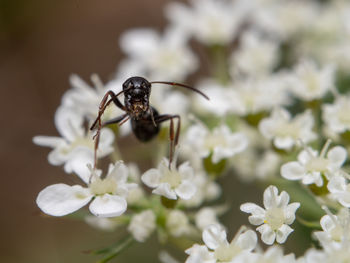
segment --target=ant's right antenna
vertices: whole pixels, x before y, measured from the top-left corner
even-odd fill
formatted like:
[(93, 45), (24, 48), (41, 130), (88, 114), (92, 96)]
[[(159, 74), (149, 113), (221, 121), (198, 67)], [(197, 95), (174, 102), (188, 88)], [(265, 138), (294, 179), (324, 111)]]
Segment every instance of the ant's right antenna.
[(199, 90), (190, 86), (188, 86), (184, 84), (174, 82), (160, 81), (153, 81), (149, 83), (153, 84), (156, 83), (160, 84), (164, 84), (174, 86), (178, 86), (186, 88), (198, 93), (199, 94), (201, 95), (208, 100), (210, 100), (209, 97)]

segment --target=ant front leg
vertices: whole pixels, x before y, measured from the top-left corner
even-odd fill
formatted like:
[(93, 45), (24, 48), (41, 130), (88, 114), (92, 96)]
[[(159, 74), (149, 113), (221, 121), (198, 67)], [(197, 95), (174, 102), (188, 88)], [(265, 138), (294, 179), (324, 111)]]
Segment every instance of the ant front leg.
[[(169, 163), (169, 170), (173, 159), (174, 152), (179, 140), (180, 131), (181, 125), (181, 119), (179, 115), (173, 115), (163, 114), (165, 115), (160, 115), (155, 117), (155, 121), (157, 124), (165, 121), (170, 120), (170, 127), (169, 134), (170, 144)], [(175, 117), (178, 120), (176, 130), (174, 133), (174, 123), (173, 119), (175, 119)]]
[[(113, 101), (116, 106), (122, 110), (125, 111), (125, 107), (119, 100), (113, 91), (108, 91), (104, 96), (100, 103), (99, 108), (98, 116), (97, 117), (93, 124), (91, 125), (90, 130), (92, 130), (98, 125), (97, 131), (93, 138), (94, 140), (95, 138), (94, 161), (94, 170), (97, 166), (97, 151), (99, 143), (100, 136), (100, 132), (102, 127), (101, 118), (107, 106)], [(128, 114), (125, 114), (121, 116), (111, 121), (115, 121), (110, 123), (117, 123), (124, 119), (127, 115)], [(107, 101), (107, 100), (110, 95), (111, 99)]]

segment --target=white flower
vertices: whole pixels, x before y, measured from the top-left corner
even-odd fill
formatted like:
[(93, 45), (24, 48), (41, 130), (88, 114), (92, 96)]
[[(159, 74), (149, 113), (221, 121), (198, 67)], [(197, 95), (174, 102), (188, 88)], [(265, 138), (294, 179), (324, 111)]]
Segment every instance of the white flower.
[(350, 208), (350, 184), (347, 179), (340, 175), (334, 175), (330, 180), (327, 186), (329, 191), (330, 192), (332, 197), (336, 199), (341, 205), (345, 207)]
[(321, 218), (320, 222), (321, 228), (322, 226), (323, 231), (314, 232), (314, 234), (317, 238), (322, 244), (333, 242), (335, 246), (346, 240), (349, 240), (350, 236), (350, 214), (348, 208), (342, 208), (338, 213), (338, 215), (334, 215), (326, 208), (327, 215), (325, 215)]
[(274, 74), (267, 78), (255, 79), (249, 78), (245, 79), (241, 79), (237, 81), (233, 84), (233, 95), (230, 102), (231, 104), (232, 112), (237, 114), (240, 116), (245, 116), (251, 114), (256, 114), (260, 112), (268, 111), (272, 109), (277, 106), (285, 105), (289, 103), (289, 99), (286, 93), (287, 84), (287, 80), (285, 74)]
[(302, 180), (302, 184), (315, 184), (322, 187), (323, 183), (322, 175), (326, 176), (327, 180), (331, 178), (333, 173), (339, 170), (345, 161), (347, 157), (347, 152), (343, 147), (339, 146), (334, 147), (328, 151), (328, 150), (331, 141), (327, 141), (322, 150), (320, 154), (316, 151), (308, 147), (298, 154), (298, 161), (290, 162), (284, 164), (281, 168), (281, 176), (289, 180)]
[(275, 107), (289, 104), (290, 100), (286, 91), (288, 87), (288, 76), (283, 73), (275, 73), (269, 77), (253, 78), (252, 76), (242, 79), (240, 75), (234, 76), (233, 77), (238, 80), (225, 86), (211, 79), (207, 79), (200, 82), (197, 88), (201, 90), (210, 97), (210, 101), (199, 100), (201, 98), (194, 97), (193, 101), (196, 111), (208, 112), (217, 116), (221, 117), (231, 113), (241, 116), (245, 116), (251, 114), (256, 114), (262, 112), (269, 111)]
[(156, 227), (156, 217), (152, 210), (146, 210), (133, 216), (130, 223), (128, 227), (128, 231), (132, 234), (135, 239), (140, 242), (144, 242), (151, 234), (155, 229)]
[(46, 214), (54, 216), (64, 216), (74, 212), (93, 200), (89, 206), (90, 212), (96, 216), (101, 217), (115, 217), (124, 213), (127, 207), (126, 197), (130, 188), (134, 187), (136, 185), (127, 183), (128, 172), (127, 168), (122, 161), (119, 161), (114, 164), (116, 165), (110, 164), (108, 173), (106, 177), (102, 179), (96, 172), (92, 174), (91, 182), (85, 181), (87, 183), (87, 187), (83, 187), (79, 185), (70, 186), (65, 184), (57, 184), (51, 185), (42, 190), (39, 194), (36, 201), (40, 209)]
[(229, 158), (243, 151), (247, 148), (248, 144), (248, 139), (244, 134), (240, 133), (232, 133), (229, 128), (225, 124), (215, 128), (213, 131), (209, 131), (204, 125), (197, 124), (192, 126), (188, 129), (184, 143), (193, 148), (193, 150), (199, 154), (201, 158), (205, 158), (212, 154), (212, 158), (213, 163), (217, 163), (223, 159)]
[(296, 116), (292, 120), (290, 113), (286, 110), (282, 108), (275, 108), (270, 117), (264, 119), (260, 121), (259, 125), (259, 129), (263, 136), (273, 141), (274, 146), (279, 149), (289, 150), (295, 145), (297, 141), (301, 139), (305, 143), (315, 140), (317, 135), (312, 130), (314, 123), (314, 119), (310, 110)]
[[(83, 123), (84, 119), (81, 115), (71, 108), (61, 106), (57, 110), (55, 116), (55, 125), (61, 136), (62, 137), (46, 136), (36, 136), (33, 138), (33, 142), (38, 145), (53, 148), (53, 149), (48, 156), (49, 163), (53, 165), (60, 165), (64, 164), (64, 169), (68, 174), (73, 172), (84, 178), (81, 178), (86, 181), (90, 174), (89, 170), (87, 168), (86, 164), (93, 164), (94, 147), (93, 134), (85, 130)], [(114, 135), (109, 129), (102, 129), (101, 134), (99, 148), (97, 153), (99, 158), (103, 157), (111, 153), (113, 150), (112, 144), (114, 140)]]
[[(227, 241), (226, 232), (222, 226), (217, 224), (209, 226), (205, 228), (202, 234), (202, 238), (206, 246), (200, 246), (196, 244), (189, 249), (184, 252), (190, 255), (186, 262), (186, 263), (191, 262), (214, 262), (232, 262), (236, 258), (246, 253), (250, 253), (256, 246), (257, 242), (257, 237), (255, 232), (251, 230), (244, 231), (243, 228), (240, 229), (234, 238), (230, 243)], [(199, 261), (199, 259), (205, 259), (208, 261)], [(193, 260), (197, 258), (197, 261)]]
[(348, 113), (350, 112), (350, 97), (348, 96), (343, 96), (339, 95), (333, 103), (334, 104), (326, 104), (322, 105), (323, 119), (327, 126), (330, 131), (337, 133), (342, 133), (346, 131), (350, 130), (350, 117)]
[(159, 165), (157, 169), (153, 168), (147, 171), (142, 175), (141, 179), (143, 183), (152, 188), (156, 188), (151, 192), (165, 197), (169, 199), (175, 199), (175, 201), (178, 197), (181, 199), (187, 200), (193, 197), (196, 192), (196, 186), (193, 182), (194, 174), (193, 168), (186, 162), (180, 165), (178, 169), (176, 167), (176, 159), (175, 157), (169, 168), (169, 159), (164, 158)]
[(269, 245), (273, 244), (275, 240), (279, 243), (284, 243), (289, 235), (293, 230), (289, 225), (293, 223), (295, 219), (295, 211), (299, 208), (300, 204), (296, 202), (289, 204), (289, 194), (283, 190), (279, 196), (277, 187), (273, 186), (269, 186), (264, 192), (264, 209), (257, 205), (253, 203), (246, 203), (241, 205), (240, 209), (244, 212), (253, 214), (248, 218), (251, 224), (256, 225), (260, 225), (257, 229), (261, 234), (261, 238), (263, 242)]
[(187, 236), (192, 234), (194, 229), (191, 225), (188, 217), (183, 211), (179, 210), (171, 210), (167, 216), (166, 221), (166, 228), (171, 235), (175, 237), (179, 237), (184, 235), (188, 235)]
[(172, 3), (167, 6), (166, 13), (167, 17), (172, 21), (174, 25), (184, 31), (194, 35), (199, 41), (207, 45), (223, 44), (227, 44), (234, 38), (243, 22), (246, 17), (247, 10), (246, 9), (246, 1), (226, 1), (204, 0), (191, 0), (191, 7), (187, 7), (186, 5), (179, 3)]
[(290, 83), (292, 90), (297, 97), (304, 100), (309, 101), (317, 99), (321, 99), (325, 94), (333, 88), (334, 83), (334, 79), (335, 69), (332, 65), (328, 65), (321, 68), (317, 67), (316, 63), (310, 60), (304, 60), (296, 66), (294, 70), (294, 74), (290, 76)]
[(120, 40), (120, 44), (123, 51), (129, 55), (129, 60), (128, 65), (132, 64), (137, 64), (143, 74), (154, 80), (162, 80), (181, 81), (185, 79), (187, 75), (195, 71), (198, 66), (198, 62), (195, 56), (187, 46), (187, 38), (182, 31), (170, 26), (162, 37), (155, 31), (151, 29), (137, 29), (128, 31), (124, 33)]
[(260, 36), (258, 32), (253, 30), (249, 30), (244, 33), (242, 37), (240, 46), (238, 50), (234, 51), (231, 57), (231, 72), (237, 72), (235, 71), (241, 72), (252, 75), (263, 75), (272, 72), (272, 71), (276, 64), (278, 59), (278, 47), (279, 43), (275, 41), (264, 39)]
[[(70, 76), (70, 83), (72, 88), (66, 91), (62, 98), (62, 106), (71, 108), (81, 116), (81, 118), (86, 118), (92, 122), (96, 117), (98, 112), (98, 108), (101, 101), (103, 97), (109, 89), (115, 92), (121, 91), (122, 85), (122, 80), (114, 80), (105, 85), (101, 81), (97, 75), (92, 75), (91, 79), (94, 85), (93, 88), (88, 84), (77, 75), (74, 74)], [(118, 115), (122, 114), (122, 111), (114, 105), (109, 106), (103, 114), (103, 119), (109, 119)]]

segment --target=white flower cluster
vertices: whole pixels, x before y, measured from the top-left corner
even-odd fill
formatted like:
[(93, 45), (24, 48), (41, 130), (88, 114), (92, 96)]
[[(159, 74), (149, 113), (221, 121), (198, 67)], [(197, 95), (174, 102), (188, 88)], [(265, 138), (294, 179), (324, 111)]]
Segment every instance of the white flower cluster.
[[(347, 157), (350, 146), (350, 95), (349, 91), (350, 53), (350, 2), (345, 0), (328, 1), (252, 0), (191, 0), (187, 3), (173, 2), (166, 6), (165, 14), (170, 24), (161, 32), (148, 28), (128, 30), (120, 38), (120, 47), (127, 57), (120, 63), (114, 77), (105, 84), (94, 73), (91, 78), (92, 87), (74, 74), (70, 78), (71, 88), (64, 95), (53, 119), (59, 136), (35, 136), (33, 140), (35, 144), (52, 148), (47, 158), (50, 164), (63, 167), (65, 172), (82, 179), (82, 185), (55, 184), (42, 189), (37, 198), (37, 204), (44, 213), (53, 216), (66, 216), (78, 210), (87, 223), (101, 229), (111, 231), (123, 227), (130, 239), (145, 243), (154, 232), (162, 243), (188, 244), (186, 263), (231, 263), (280, 262), (285, 263), (350, 262), (349, 246), (350, 234), (350, 180)], [(247, 201), (247, 195), (240, 193), (236, 195), (242, 197), (240, 210), (249, 214), (248, 220), (261, 235), (261, 241), (269, 247), (264, 251), (259, 247), (256, 231), (242, 227), (230, 243), (220, 215), (232, 210), (229, 193), (222, 194), (232, 175), (250, 184), (258, 179), (260, 185), (268, 186), (263, 195), (263, 207)], [(151, 94), (145, 111), (136, 118), (117, 101), (103, 101), (109, 91), (120, 95), (119, 99), (124, 106), (131, 98), (123, 94), (123, 81), (133, 76), (141, 76), (148, 79), (153, 87), (146, 90)], [(291, 226), (296, 219), (307, 227), (319, 224), (322, 231), (315, 232), (313, 236), (320, 244), (319, 249), (305, 247), (305, 254), (296, 260), (293, 253), (285, 255), (282, 246), (294, 230)], [(168, 136), (172, 139), (175, 135), (167, 122), (148, 122), (150, 113), (164, 121), (173, 115), (181, 115), (181, 126), (175, 120), (175, 131), (181, 135), (174, 150), (167, 159)], [(140, 124), (142, 133), (155, 132), (154, 141), (140, 148), (137, 141), (126, 142), (135, 132), (135, 124)], [(108, 104), (101, 117), (102, 127), (95, 157), (94, 132), (90, 128), (102, 107), (101, 100)], [(188, 89), (177, 88), (176, 82), (187, 83), (192, 81), (194, 87), (209, 97), (209, 102)], [(123, 113), (131, 119), (130, 123), (113, 124)], [(163, 252), (161, 260), (177, 261)], [(198, 240), (201, 233), (204, 244), (194, 244), (192, 240)], [(142, 99), (135, 97), (134, 111)], [(128, 158), (123, 158), (126, 143), (128, 147)], [(91, 215), (81, 209), (88, 204)], [(91, 167), (102, 158), (101, 167)], [(157, 85), (165, 81), (173, 87)], [(114, 250), (128, 247), (126, 242)], [(123, 162), (133, 156), (133, 163)]]

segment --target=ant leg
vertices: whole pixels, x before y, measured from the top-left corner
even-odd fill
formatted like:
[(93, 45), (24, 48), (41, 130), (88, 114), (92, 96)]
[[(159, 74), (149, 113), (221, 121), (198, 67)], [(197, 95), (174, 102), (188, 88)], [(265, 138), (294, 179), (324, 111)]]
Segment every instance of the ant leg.
[(102, 127), (104, 127), (111, 124), (115, 124), (120, 122), (129, 114), (124, 114), (122, 115), (121, 115), (117, 117), (107, 121), (102, 124)]
[[(179, 115), (173, 115), (163, 114), (165, 115), (160, 115), (155, 118), (155, 122), (158, 123), (164, 122), (165, 121), (170, 120), (170, 129), (169, 134), (170, 144), (169, 163), (169, 170), (173, 159), (174, 152), (179, 140), (179, 137), (181, 125), (181, 119)], [(173, 119), (174, 119), (177, 118), (178, 120), (176, 130), (175, 134), (174, 132), (174, 124)]]
[(94, 152), (94, 170), (97, 166), (97, 153), (100, 137), (100, 132), (101, 128), (109, 124), (111, 124), (118, 123), (122, 121), (129, 115), (126, 114), (124, 114), (117, 117), (102, 124), (101, 123), (100, 118), (98, 122), (99, 124), (98, 130), (96, 134), (93, 138), (95, 139)]
[[(101, 118), (106, 108), (112, 101), (114, 102), (116, 106), (125, 111), (125, 108), (114, 93), (113, 91), (108, 91), (104, 96), (100, 103), (98, 115), (96, 119), (90, 128), (92, 131), (95, 127), (97, 123), (98, 126), (97, 131), (93, 139), (97, 139), (95, 140), (94, 159), (94, 170), (97, 166), (97, 151), (99, 143), (100, 135), (100, 131), (102, 127)], [(109, 95), (110, 97), (111, 95), (111, 99), (107, 101)]]
[[(122, 104), (113, 91), (108, 91), (104, 96), (100, 103), (99, 107), (99, 111), (98, 116), (92, 125), (91, 124), (90, 130), (93, 130), (98, 122), (100, 122), (100, 119), (106, 108), (109, 104), (113, 101), (115, 105), (119, 108), (124, 111), (126, 110), (124, 105)], [(108, 97), (109, 96), (112, 98), (108, 101), (107, 102)]]

